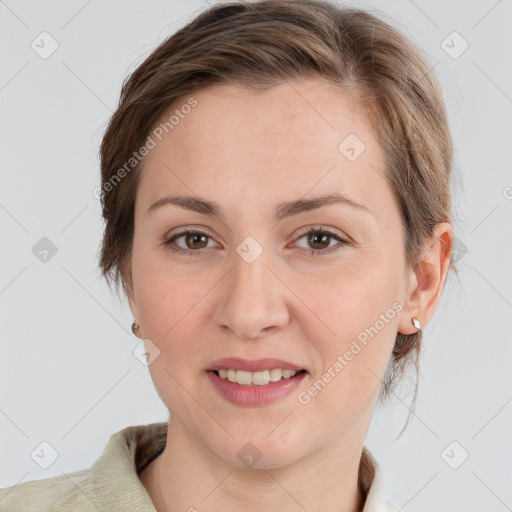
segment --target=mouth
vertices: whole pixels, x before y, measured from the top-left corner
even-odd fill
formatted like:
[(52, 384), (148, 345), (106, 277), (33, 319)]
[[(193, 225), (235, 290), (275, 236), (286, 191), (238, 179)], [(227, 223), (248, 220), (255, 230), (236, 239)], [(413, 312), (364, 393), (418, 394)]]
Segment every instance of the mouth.
[(297, 364), (280, 359), (273, 358), (247, 359), (236, 357), (228, 357), (213, 362), (206, 371), (210, 381), (214, 387), (225, 399), (238, 405), (251, 406), (256, 406), (268, 404), (286, 396), (299, 386), (309, 373), (307, 369)]
[(243, 386), (249, 387), (258, 386), (265, 386), (272, 383), (291, 379), (300, 374), (307, 373), (306, 369), (298, 370), (275, 368), (254, 372), (243, 370), (236, 370), (231, 368), (211, 370), (208, 371), (213, 373), (218, 377), (229, 382)]

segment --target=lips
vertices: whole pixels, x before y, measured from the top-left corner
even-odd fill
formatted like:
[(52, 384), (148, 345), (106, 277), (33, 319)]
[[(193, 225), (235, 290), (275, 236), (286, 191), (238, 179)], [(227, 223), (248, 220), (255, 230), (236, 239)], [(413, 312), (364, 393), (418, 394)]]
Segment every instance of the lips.
[[(264, 406), (273, 403), (290, 395), (297, 390), (307, 375), (306, 371), (299, 372), (294, 376), (287, 379), (283, 379), (263, 385), (243, 385), (236, 382), (234, 383), (218, 376), (216, 371), (209, 371), (205, 372), (209, 381), (220, 396), (224, 399), (238, 406), (251, 407)], [(283, 360), (278, 362), (282, 364)]]
[(209, 366), (208, 370), (231, 369), (246, 371), (255, 372), (276, 368), (294, 370), (298, 372), (305, 369), (302, 367), (290, 362), (279, 359), (271, 358), (266, 358), (255, 360), (250, 360), (233, 357), (217, 360)]

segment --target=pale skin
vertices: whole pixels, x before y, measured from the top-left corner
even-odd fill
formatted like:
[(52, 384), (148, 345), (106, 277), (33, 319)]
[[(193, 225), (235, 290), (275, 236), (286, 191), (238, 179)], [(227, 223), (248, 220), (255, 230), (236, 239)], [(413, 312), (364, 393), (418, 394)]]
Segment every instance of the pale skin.
[[(139, 475), (158, 512), (196, 509), (202, 512), (252, 510), (361, 512), (364, 502), (357, 485), (358, 467), (364, 442), (397, 333), (411, 334), (417, 331), (410, 319), (417, 316), (425, 327), (436, 310), (447, 273), (453, 237), (451, 224), (439, 223), (419, 266), (413, 270), (407, 267), (404, 252), (405, 239), (400, 212), (388, 184), (384, 180), (384, 156), (365, 117), (344, 94), (327, 84), (311, 80), (285, 83), (255, 95), (232, 85), (214, 86), (192, 95), (199, 104), (147, 155), (136, 199), (133, 249), (128, 280), (132, 315), (141, 326), (136, 335), (159, 346), (160, 356), (148, 366), (157, 391), (170, 414), (166, 449)], [(228, 402), (216, 392), (206, 375), (208, 365), (219, 358), (235, 356), (253, 359), (276, 356), (309, 370), (298, 391), (306, 391), (366, 327), (372, 326), (395, 302), (403, 306), (329, 384), (306, 405), (299, 403), (295, 392), (267, 406), (243, 407)], [(279, 203), (322, 196), (337, 192), (367, 206), (370, 212), (341, 203), (307, 211), (277, 221), (273, 212)], [(225, 216), (220, 218), (168, 204), (146, 214), (148, 207), (163, 196), (192, 195), (218, 204)], [(348, 134), (355, 134), (367, 147), (355, 161), (350, 161), (337, 148)], [(248, 264), (235, 250), (247, 236), (253, 237), (264, 251), (256, 260)], [(254, 467), (245, 467), (236, 453), (250, 441), (263, 455)], [(172, 243), (189, 254), (174, 254), (162, 243), (187, 228), (199, 229), (205, 237), (181, 236)], [(321, 232), (311, 241), (305, 233), (311, 228), (328, 228), (350, 243), (343, 245), (332, 235), (322, 243)], [(162, 489), (157, 485), (157, 469)]]

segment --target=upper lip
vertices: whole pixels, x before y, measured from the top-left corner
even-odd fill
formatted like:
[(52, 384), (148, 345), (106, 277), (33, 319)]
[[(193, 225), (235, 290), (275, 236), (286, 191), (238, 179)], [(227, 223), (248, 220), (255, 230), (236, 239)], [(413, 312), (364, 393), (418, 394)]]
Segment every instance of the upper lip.
[(298, 371), (303, 370), (304, 368), (293, 363), (278, 359), (272, 358), (266, 358), (255, 360), (251, 360), (235, 357), (230, 357), (217, 360), (209, 366), (208, 370), (231, 369), (254, 372), (272, 369), (275, 368), (286, 369)]

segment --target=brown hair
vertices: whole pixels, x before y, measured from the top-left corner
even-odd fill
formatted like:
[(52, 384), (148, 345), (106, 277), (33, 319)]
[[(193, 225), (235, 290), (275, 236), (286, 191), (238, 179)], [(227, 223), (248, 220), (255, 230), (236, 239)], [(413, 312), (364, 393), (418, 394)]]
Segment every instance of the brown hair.
[[(334, 84), (354, 98), (372, 121), (373, 129), (386, 157), (385, 177), (393, 191), (402, 216), (406, 237), (404, 249), (408, 265), (414, 268), (435, 224), (450, 220), (451, 198), (452, 142), (440, 86), (429, 64), (407, 38), (389, 24), (370, 12), (354, 8), (341, 8), (326, 1), (304, 0), (263, 0), (255, 2), (232, 2), (216, 5), (203, 12), (158, 46), (123, 83), (119, 104), (109, 123), (101, 145), (102, 203), (105, 226), (99, 265), (108, 283), (122, 284), (126, 294), (130, 280), (130, 259), (134, 228), (134, 203), (143, 160), (132, 156), (147, 143), (149, 133), (169, 108), (193, 92), (214, 84), (231, 83), (256, 91), (293, 79), (306, 78), (320, 79)], [(422, 335), (420, 331), (410, 335), (398, 334), (379, 400), (383, 401), (393, 390), (410, 363), (414, 363), (417, 378)], [(449, 267), (457, 273), (452, 259)]]

